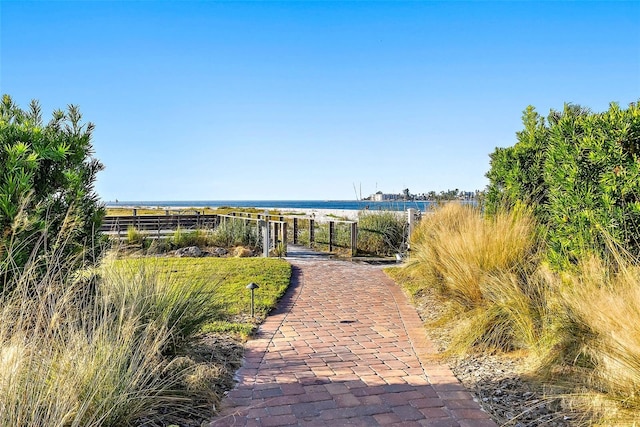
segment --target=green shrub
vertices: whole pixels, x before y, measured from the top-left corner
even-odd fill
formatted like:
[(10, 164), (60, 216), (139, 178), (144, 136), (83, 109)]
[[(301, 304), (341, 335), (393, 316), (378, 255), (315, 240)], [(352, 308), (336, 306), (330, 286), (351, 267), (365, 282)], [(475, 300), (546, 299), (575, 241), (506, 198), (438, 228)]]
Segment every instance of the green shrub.
[(177, 228), (170, 240), (173, 247), (179, 248), (191, 246), (196, 246), (203, 247), (211, 245), (213, 240), (211, 231), (201, 229), (189, 231), (185, 231), (179, 228)]
[[(163, 273), (162, 269), (151, 260), (142, 263), (127, 259), (116, 262), (108, 263), (102, 268), (104, 272), (101, 285), (103, 304), (113, 307), (127, 307), (144, 323), (157, 323), (171, 331), (171, 335), (161, 350), (163, 354), (175, 354), (199, 333), (205, 324), (219, 318), (223, 309), (214, 294), (216, 284), (202, 279), (183, 282)], [(203, 276), (194, 271), (194, 277)]]
[(632, 104), (625, 110), (613, 103), (605, 113), (593, 113), (576, 105), (565, 105), (563, 112), (552, 111), (545, 122), (530, 106), (522, 117), (526, 128), (517, 134), (519, 140), (513, 147), (497, 149), (491, 156), (491, 170), (486, 174), (490, 181), (487, 198), (487, 212), (495, 212), (502, 206), (512, 207), (518, 203), (533, 204), (538, 221), (548, 226), (549, 258), (555, 266), (573, 263), (585, 255), (584, 250), (596, 251), (602, 256), (607, 256), (606, 236), (610, 236), (633, 252), (640, 251), (640, 199), (638, 192), (640, 185), (640, 106)]
[(611, 237), (633, 252), (640, 250), (640, 165), (638, 156), (640, 147), (640, 108), (631, 105), (628, 110), (622, 110), (613, 103), (608, 111), (600, 114), (579, 114), (569, 109), (551, 121), (551, 132), (545, 165), (544, 175), (549, 187), (549, 242), (552, 258), (558, 263), (565, 259), (575, 261), (585, 255), (584, 250), (596, 250), (603, 257), (608, 253), (606, 240)]
[(486, 174), (490, 181), (487, 191), (485, 203), (488, 213), (494, 213), (502, 209), (509, 209), (521, 202), (535, 207), (538, 218), (544, 218), (546, 205), (548, 197), (548, 186), (544, 179), (544, 166), (546, 159), (545, 155), (549, 137), (549, 131), (545, 119), (538, 114), (532, 106), (528, 106), (524, 112), (522, 118), (524, 129), (516, 133), (517, 142), (514, 146), (506, 148), (497, 148), (490, 156), (491, 170)]
[[(63, 247), (69, 259), (95, 259), (99, 254), (99, 226), (105, 211), (93, 187), (96, 175), (104, 166), (94, 157), (91, 139), (94, 126), (90, 123), (82, 124), (80, 110), (71, 104), (66, 112), (55, 110), (49, 124), (43, 125), (40, 107), (37, 101), (32, 101), (27, 111), (20, 109), (8, 95), (4, 95), (0, 104), (0, 263), (4, 277), (0, 284), (10, 281), (9, 276), (23, 267), (32, 256), (39, 256), (57, 246)], [(39, 243), (45, 236), (59, 236), (51, 240), (44, 240), (46, 244)], [(84, 252), (85, 247), (95, 248), (92, 252)]]

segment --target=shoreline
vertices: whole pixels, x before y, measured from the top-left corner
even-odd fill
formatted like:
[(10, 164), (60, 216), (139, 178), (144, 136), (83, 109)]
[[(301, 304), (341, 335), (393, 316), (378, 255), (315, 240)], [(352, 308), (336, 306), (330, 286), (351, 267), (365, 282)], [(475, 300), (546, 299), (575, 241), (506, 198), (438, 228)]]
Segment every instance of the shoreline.
[[(278, 211), (284, 216), (290, 213), (303, 218), (308, 218), (312, 217), (318, 220), (341, 220), (356, 221), (361, 213), (369, 213), (373, 214), (387, 212), (392, 212), (398, 215), (406, 215), (406, 211), (380, 210), (373, 210), (335, 209), (313, 208), (287, 208), (265, 207), (264, 210), (274, 211)], [(181, 211), (193, 209), (196, 210), (205, 208), (205, 206), (191, 206), (187, 207), (161, 206), (119, 205), (105, 205), (107, 209), (111, 208), (116, 209), (149, 209), (161, 211)]]
[[(302, 208), (284, 208), (265, 207), (264, 210), (279, 211), (284, 217), (289, 213), (305, 218), (314, 217), (319, 220), (332, 219), (337, 220), (345, 218), (347, 220), (356, 220), (360, 212), (364, 212), (359, 210), (340, 209)], [(177, 211), (205, 209), (205, 206), (192, 206), (186, 207), (162, 206), (116, 205), (118, 206), (108, 205), (105, 208), (132, 210), (137, 209), (145, 209), (163, 211)], [(384, 212), (382, 211), (372, 211), (375, 212)], [(242, 208), (238, 208), (240, 211)]]

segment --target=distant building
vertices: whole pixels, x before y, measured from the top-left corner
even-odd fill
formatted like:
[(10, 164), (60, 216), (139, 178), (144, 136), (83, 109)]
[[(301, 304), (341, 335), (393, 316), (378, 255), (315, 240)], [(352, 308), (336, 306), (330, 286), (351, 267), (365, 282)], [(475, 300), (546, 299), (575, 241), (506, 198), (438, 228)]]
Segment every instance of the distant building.
[(370, 196), (370, 200), (375, 201), (383, 201), (398, 200), (402, 198), (402, 195), (396, 194), (386, 194), (379, 191), (374, 194)]

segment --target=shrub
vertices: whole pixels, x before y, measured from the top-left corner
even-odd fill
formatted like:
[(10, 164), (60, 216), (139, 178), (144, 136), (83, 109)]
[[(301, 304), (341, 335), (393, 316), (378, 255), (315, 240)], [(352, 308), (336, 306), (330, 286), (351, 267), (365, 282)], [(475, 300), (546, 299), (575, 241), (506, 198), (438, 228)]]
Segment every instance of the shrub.
[[(4, 95), (0, 104), (0, 263), (5, 283), (11, 282), (9, 276), (26, 265), (30, 257), (41, 255), (58, 245), (63, 247), (68, 257), (82, 253), (85, 247), (98, 248), (98, 229), (105, 211), (93, 188), (96, 175), (104, 166), (94, 157), (91, 139), (93, 124), (82, 124), (80, 110), (71, 104), (66, 112), (56, 110), (47, 126), (43, 124), (40, 107), (37, 101), (32, 101), (27, 111), (20, 109), (8, 95)], [(87, 252), (83, 254), (86, 259), (94, 259), (100, 254)], [(45, 237), (64, 235), (64, 239), (45, 239)]]
[(453, 323), (452, 339), (447, 349), (448, 353), (462, 353), (485, 349), (498, 350), (523, 349), (529, 357), (532, 375), (550, 382), (557, 389), (567, 390), (565, 403), (592, 416), (594, 421), (606, 425), (635, 425), (640, 415), (640, 262), (627, 253), (610, 237), (605, 242), (608, 254), (604, 256), (586, 249), (573, 267), (562, 272), (553, 271), (543, 259), (544, 244), (529, 210), (521, 209), (507, 213), (500, 211), (486, 218), (473, 208), (450, 204), (423, 218), (411, 239), (413, 249), (407, 267), (393, 273), (417, 296), (427, 288), (434, 289), (445, 305), (441, 318), (432, 324)]
[(407, 224), (405, 218), (393, 212), (382, 212), (378, 213), (366, 212), (360, 212), (358, 219), (358, 239), (357, 246), (359, 251), (370, 254), (385, 255), (390, 255), (406, 251), (407, 234)]
[(525, 129), (517, 133), (518, 141), (513, 147), (496, 149), (491, 156), (491, 170), (486, 174), (490, 181), (487, 199), (487, 212), (496, 212), (502, 204), (509, 208), (523, 202), (533, 205), (537, 219), (548, 227), (549, 258), (556, 267), (575, 262), (582, 257), (586, 248), (598, 251), (601, 256), (607, 256), (606, 236), (610, 236), (633, 252), (640, 250), (640, 202), (637, 190), (640, 184), (640, 107), (633, 103), (625, 111), (613, 102), (607, 112), (593, 113), (576, 105), (565, 105), (563, 112), (552, 111), (545, 122), (532, 107), (528, 107), (523, 117)]
[(213, 239), (211, 231), (201, 229), (189, 231), (185, 231), (179, 228), (177, 228), (170, 240), (171, 245), (174, 247), (179, 248), (191, 246), (195, 246), (204, 247), (209, 245)]
[(624, 111), (613, 103), (607, 112), (599, 114), (583, 114), (566, 108), (564, 114), (551, 119), (550, 137), (546, 157), (544, 176), (549, 188), (549, 241), (551, 256), (558, 264), (563, 260), (575, 261), (583, 255), (585, 249), (595, 250), (605, 257), (608, 253), (606, 239), (612, 237), (626, 248), (636, 253), (640, 248), (640, 201), (638, 191), (640, 184), (640, 107), (633, 105)]
[(112, 307), (125, 307), (133, 312), (144, 323), (157, 323), (167, 328), (172, 333), (162, 349), (163, 354), (175, 354), (199, 332), (205, 323), (219, 318), (222, 309), (214, 296), (215, 283), (210, 283), (200, 280), (191, 280), (187, 282), (178, 282), (167, 275), (160, 274), (161, 268), (155, 267), (153, 259), (142, 263), (127, 259), (112, 263), (107, 263), (103, 268), (104, 273), (101, 283), (102, 304)]
[(548, 197), (548, 189), (543, 174), (549, 131), (544, 118), (539, 115), (531, 105), (523, 113), (522, 119), (525, 129), (516, 133), (517, 142), (513, 147), (503, 148), (498, 148), (490, 155), (491, 170), (487, 173), (490, 183), (487, 189), (486, 203), (487, 213), (496, 213), (500, 208), (509, 209), (522, 202), (535, 207), (538, 218), (544, 218), (545, 214), (544, 210)]

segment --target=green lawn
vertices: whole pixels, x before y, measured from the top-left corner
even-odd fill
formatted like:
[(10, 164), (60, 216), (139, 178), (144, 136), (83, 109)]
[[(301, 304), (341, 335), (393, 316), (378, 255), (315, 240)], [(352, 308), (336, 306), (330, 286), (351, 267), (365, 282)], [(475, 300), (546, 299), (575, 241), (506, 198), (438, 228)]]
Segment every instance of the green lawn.
[(260, 288), (255, 290), (255, 314), (258, 319), (263, 319), (285, 292), (289, 284), (291, 273), (291, 267), (286, 261), (274, 258), (164, 258), (128, 258), (115, 261), (116, 266), (125, 267), (134, 271), (143, 267), (153, 271), (161, 277), (173, 281), (177, 284), (198, 281), (210, 283), (213, 298), (217, 299), (221, 306), (221, 319), (212, 320), (206, 327), (206, 331), (237, 333), (246, 337), (254, 330), (255, 322), (250, 320), (250, 291), (245, 287), (251, 282), (258, 284)]

